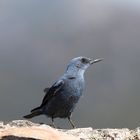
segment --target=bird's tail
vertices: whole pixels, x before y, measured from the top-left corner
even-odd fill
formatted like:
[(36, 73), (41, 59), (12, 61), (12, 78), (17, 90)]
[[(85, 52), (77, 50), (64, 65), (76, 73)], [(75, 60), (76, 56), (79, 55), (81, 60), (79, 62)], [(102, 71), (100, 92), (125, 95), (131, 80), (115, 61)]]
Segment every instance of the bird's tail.
[(40, 107), (38, 107), (36, 108), (32, 110), (31, 109), (31, 113), (27, 115), (23, 116), (23, 118), (30, 119), (31, 118), (42, 114), (42, 111)]

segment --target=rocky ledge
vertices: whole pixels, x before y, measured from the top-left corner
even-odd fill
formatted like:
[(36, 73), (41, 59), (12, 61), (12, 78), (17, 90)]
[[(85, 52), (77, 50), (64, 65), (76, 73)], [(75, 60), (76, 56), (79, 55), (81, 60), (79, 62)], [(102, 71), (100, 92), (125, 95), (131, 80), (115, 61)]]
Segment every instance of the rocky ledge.
[(87, 128), (79, 128), (67, 130), (65, 129), (55, 129), (47, 125), (43, 124), (38, 124), (25, 120), (17, 120), (6, 123), (4, 122), (0, 122), (0, 139), (3, 140), (140, 140), (140, 128), (137, 128), (133, 130), (130, 130), (126, 128), (118, 129), (109, 129), (111, 128), (103, 129), (92, 129), (91, 127)]

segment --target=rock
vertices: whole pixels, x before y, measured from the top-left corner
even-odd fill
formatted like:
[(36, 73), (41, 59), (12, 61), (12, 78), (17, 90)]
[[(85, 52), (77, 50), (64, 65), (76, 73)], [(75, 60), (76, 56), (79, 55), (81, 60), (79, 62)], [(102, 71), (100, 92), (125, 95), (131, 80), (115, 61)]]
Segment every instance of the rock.
[(110, 128), (104, 129), (92, 129), (91, 127), (87, 128), (80, 128), (68, 130), (62, 129), (55, 129), (47, 125), (43, 124), (43, 125), (35, 123), (25, 120), (17, 120), (10, 122), (6, 123), (4, 122), (0, 122), (0, 139), (5, 140), (140, 140), (140, 129), (139, 127), (134, 130), (130, 130), (126, 128), (120, 129), (108, 129)]
[(4, 122), (0, 122), (0, 139), (5, 140), (79, 140), (78, 138), (64, 133), (65, 132), (60, 132), (57, 130), (47, 125), (42, 125), (33, 123), (29, 121), (23, 120), (17, 120), (5, 124)]
[(66, 133), (81, 138), (81, 140), (140, 140), (140, 128), (138, 128), (134, 130), (130, 130), (126, 128), (120, 129), (108, 129), (110, 128), (104, 129), (100, 129), (84, 128), (80, 128), (72, 130), (67, 130)]

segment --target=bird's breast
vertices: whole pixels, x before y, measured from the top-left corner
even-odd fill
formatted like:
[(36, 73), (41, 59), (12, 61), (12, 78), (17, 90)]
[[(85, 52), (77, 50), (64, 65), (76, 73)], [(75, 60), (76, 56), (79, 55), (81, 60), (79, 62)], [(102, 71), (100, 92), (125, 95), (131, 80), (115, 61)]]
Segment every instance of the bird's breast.
[(82, 93), (84, 89), (84, 80), (77, 80), (73, 79), (75, 80), (71, 80), (66, 83), (64, 91), (68, 92), (64, 94), (67, 94), (75, 96), (79, 96), (77, 97), (81, 96)]

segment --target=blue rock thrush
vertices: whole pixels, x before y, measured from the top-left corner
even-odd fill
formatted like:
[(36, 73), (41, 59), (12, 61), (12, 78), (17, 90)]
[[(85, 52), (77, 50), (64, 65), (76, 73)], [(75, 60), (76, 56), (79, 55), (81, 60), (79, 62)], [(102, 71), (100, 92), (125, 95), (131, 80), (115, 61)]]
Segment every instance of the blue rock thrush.
[(63, 76), (50, 87), (45, 89), (44, 92), (46, 92), (46, 94), (40, 106), (32, 110), (30, 114), (23, 117), (28, 119), (43, 114), (49, 117), (51, 117), (52, 121), (52, 124), (55, 128), (54, 122), (54, 118), (58, 118), (56, 117), (63, 118), (67, 118), (74, 129), (75, 126), (71, 119), (71, 115), (79, 99), (82, 94), (84, 87), (85, 83), (84, 78), (84, 73), (87, 68), (91, 65), (102, 60), (101, 58), (99, 59), (95, 59), (95, 60), (85, 57), (78, 57), (73, 59), (72, 59), (68, 65), (66, 71)]

